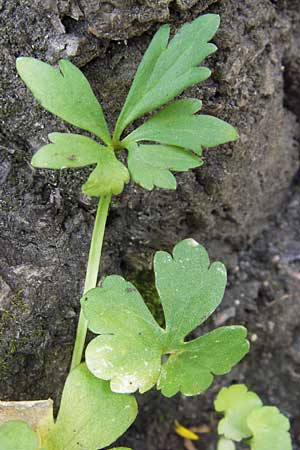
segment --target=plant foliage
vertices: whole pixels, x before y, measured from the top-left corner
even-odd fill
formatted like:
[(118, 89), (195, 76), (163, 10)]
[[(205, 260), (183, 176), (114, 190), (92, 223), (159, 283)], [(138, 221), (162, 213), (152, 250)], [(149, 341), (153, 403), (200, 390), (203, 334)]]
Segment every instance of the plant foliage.
[[(50, 143), (41, 148), (33, 157), (32, 162), (33, 167), (52, 169), (75, 168), (96, 165), (89, 178), (82, 188), (84, 193), (91, 196), (114, 195), (120, 194), (131, 177), (137, 183), (149, 190), (155, 187), (170, 189), (176, 189), (176, 180), (171, 171), (179, 172), (188, 170), (202, 165), (201, 155), (203, 147), (207, 148), (235, 140), (238, 136), (236, 130), (225, 122), (212, 116), (195, 114), (201, 109), (202, 102), (196, 99), (183, 99), (165, 106), (170, 101), (180, 94), (187, 88), (208, 78), (211, 72), (208, 68), (199, 66), (205, 58), (216, 51), (216, 46), (208, 42), (218, 29), (220, 20), (218, 15), (208, 14), (195, 19), (191, 24), (185, 24), (169, 42), (170, 27), (162, 26), (155, 35), (139, 66), (126, 100), (116, 124), (112, 139), (101, 107), (85, 77), (70, 61), (60, 60), (58, 70), (45, 63), (30, 57), (17, 58), (17, 67), (18, 73), (36, 98), (44, 108), (75, 126), (87, 131), (102, 140), (105, 146), (88, 137), (75, 134), (49, 133)], [(122, 139), (123, 133), (129, 124), (163, 106), (163, 108)], [(116, 153), (121, 148), (128, 150), (128, 170), (118, 159)]]
[[(90, 330), (100, 335), (91, 341), (86, 350), (86, 362), (89, 369), (95, 376), (105, 380), (110, 380), (111, 389), (115, 392), (128, 393), (136, 391), (145, 392), (156, 384), (165, 396), (170, 397), (179, 391), (187, 395), (196, 395), (209, 387), (213, 379), (213, 374), (220, 375), (228, 372), (248, 351), (248, 343), (245, 339), (246, 329), (239, 326), (222, 327), (191, 341), (185, 342), (186, 336), (209, 317), (221, 302), (226, 283), (226, 270), (223, 264), (216, 262), (210, 265), (208, 254), (203, 247), (190, 238), (176, 245), (173, 251), (173, 256), (166, 252), (157, 252), (154, 259), (156, 287), (162, 303), (167, 329), (162, 329), (154, 319), (136, 288), (119, 276), (109, 276), (104, 281), (102, 287), (91, 290), (82, 299), (82, 306)], [(163, 355), (169, 356), (162, 364)]]
[(234, 385), (227, 388), (222, 388), (215, 401), (215, 407), (216, 411), (224, 413), (224, 417), (219, 423), (218, 432), (221, 436), (220, 442), (220, 450), (226, 450), (226, 445), (230, 448), (228, 442), (239, 441), (247, 438), (246, 443), (250, 445), (251, 450), (292, 450), (292, 446), (289, 431), (289, 420), (275, 407), (267, 406), (263, 406), (262, 402), (258, 396), (253, 392), (249, 391), (245, 385)]

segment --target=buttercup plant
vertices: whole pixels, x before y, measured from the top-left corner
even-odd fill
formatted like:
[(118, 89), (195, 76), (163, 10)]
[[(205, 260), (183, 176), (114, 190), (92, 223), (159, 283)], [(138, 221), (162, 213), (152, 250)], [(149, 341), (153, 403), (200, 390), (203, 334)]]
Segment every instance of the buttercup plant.
[[(21, 420), (16, 411), (8, 416), (11, 420), (4, 419), (0, 428), (0, 450), (76, 450), (96, 450), (111, 445), (130, 425), (137, 415), (137, 403), (132, 393), (138, 390), (143, 393), (155, 385), (168, 397), (179, 391), (187, 395), (196, 395), (209, 387), (215, 375), (227, 373), (248, 351), (245, 328), (238, 326), (222, 327), (191, 341), (185, 342), (186, 336), (211, 315), (221, 301), (226, 283), (226, 268), (220, 263), (211, 264), (204, 248), (192, 239), (187, 239), (174, 246), (173, 255), (163, 252), (156, 252), (154, 265), (156, 285), (165, 314), (166, 329), (159, 327), (147, 308), (136, 288), (119, 276), (108, 276), (100, 287), (96, 288), (105, 227), (111, 196), (120, 194), (130, 179), (149, 190), (154, 187), (176, 189), (176, 180), (171, 171), (178, 172), (201, 166), (202, 149), (233, 141), (239, 136), (232, 126), (213, 116), (197, 114), (203, 104), (197, 99), (182, 99), (169, 103), (187, 88), (208, 78), (211, 72), (208, 68), (199, 66), (205, 58), (216, 51), (216, 46), (209, 42), (219, 27), (219, 15), (207, 14), (186, 25), (169, 41), (170, 27), (162, 26), (155, 35), (140, 64), (114, 130), (111, 136), (101, 107), (84, 75), (70, 61), (60, 60), (58, 70), (33, 58), (23, 57), (17, 59), (17, 70), (24, 82), (44, 108), (68, 122), (92, 134), (103, 143), (84, 135), (68, 133), (50, 133), (49, 142), (32, 157), (32, 165), (37, 168), (58, 169), (95, 166), (82, 188), (85, 194), (100, 198), (92, 237), (81, 309), (70, 373), (66, 381), (57, 418), (54, 422), (50, 401), (46, 414), (35, 419)], [(87, 346), (86, 363), (82, 362), (87, 328), (99, 335)], [(150, 112), (155, 114), (127, 135), (127, 126)], [(117, 158), (120, 149), (128, 150), (127, 167)]]

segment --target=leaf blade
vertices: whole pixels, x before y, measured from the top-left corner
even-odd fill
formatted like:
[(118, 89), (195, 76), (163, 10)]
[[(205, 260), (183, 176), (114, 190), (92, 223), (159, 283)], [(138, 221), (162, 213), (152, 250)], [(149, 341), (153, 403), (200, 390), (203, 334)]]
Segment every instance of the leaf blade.
[(111, 144), (111, 139), (108, 128), (101, 106), (95, 96), (87, 80), (81, 71), (68, 60), (59, 60), (59, 67), (60, 71), (45, 63), (30, 57), (19, 57), (16, 64), (19, 75), (37, 100), (44, 108), (71, 124), (90, 132), (101, 138), (107, 144)]
[(121, 276), (110, 276), (105, 279), (102, 287), (91, 290), (82, 299), (82, 306), (90, 330), (101, 335), (92, 340), (86, 349), (86, 362), (91, 372), (96, 376), (102, 379), (109, 380), (112, 391), (125, 393), (134, 392), (139, 389), (140, 393), (150, 389), (156, 382), (160, 371), (162, 350), (160, 338), (162, 331), (148, 309), (139, 293), (131, 283), (125, 281)]
[(289, 432), (290, 426), (289, 421), (276, 407), (264, 406), (251, 412), (248, 418), (248, 426), (252, 432), (253, 436), (249, 442), (251, 450), (268, 450), (272, 447), (272, 450), (292, 450), (291, 436)]
[(51, 450), (96, 450), (106, 447), (116, 440), (120, 435), (124, 433), (134, 420), (137, 413), (137, 405), (133, 396), (113, 394), (109, 388), (109, 384), (94, 377), (88, 370), (85, 364), (81, 364), (69, 374), (63, 392), (60, 409), (56, 423), (54, 427), (49, 434), (47, 443)]
[(159, 380), (158, 387), (166, 397), (170, 397), (174, 395), (179, 391), (186, 395), (197, 395), (207, 389), (211, 384), (213, 380), (213, 375), (221, 375), (229, 372), (233, 366), (239, 362), (249, 350), (249, 345), (245, 338), (247, 333), (246, 328), (239, 326), (234, 326), (230, 327), (222, 327), (183, 345), (177, 354), (172, 354), (163, 366)]
[(152, 190), (155, 186), (166, 189), (176, 189), (176, 178), (171, 174), (171, 170), (179, 172), (185, 171), (202, 165), (202, 161), (195, 155), (180, 148), (160, 145), (141, 145), (133, 144), (128, 146), (128, 166), (132, 179), (146, 189)]
[(33, 157), (31, 163), (33, 167), (40, 168), (54, 169), (75, 168), (82, 167), (98, 163), (101, 151), (106, 148), (86, 136), (76, 134), (52, 133), (48, 135), (51, 143), (44, 146), (37, 151)]
[(185, 24), (170, 42), (167, 48), (163, 50), (157, 59), (148, 81), (144, 88), (144, 93), (127, 115), (122, 117), (122, 127), (119, 127), (117, 137), (119, 138), (123, 130), (133, 121), (169, 101), (181, 93), (187, 88), (195, 84), (208, 78), (211, 73), (209, 69), (201, 67), (196, 67), (202, 62), (204, 58), (216, 51), (216, 47), (212, 44), (207, 43), (215, 33), (219, 27), (220, 19), (218, 15), (212, 14), (207, 14), (199, 17), (189, 24)]
[(221, 389), (214, 403), (216, 411), (223, 412), (225, 417), (220, 420), (218, 427), (218, 433), (225, 436), (228, 439), (234, 440), (239, 442), (243, 439), (251, 436), (251, 431), (247, 424), (247, 419), (249, 415), (253, 410), (262, 406), (262, 403), (259, 397), (253, 392), (248, 391), (247, 386), (240, 384), (234, 385), (227, 388), (225, 387)]
[[(210, 266), (208, 254), (204, 248), (192, 239), (186, 239), (175, 246), (173, 250), (173, 258), (168, 252), (157, 252), (154, 259), (154, 266), (157, 290), (160, 296), (166, 320), (166, 327), (171, 343), (173, 340), (174, 345), (179, 342), (191, 331), (206, 320), (218, 306), (222, 299), (226, 284), (226, 270), (223, 264), (215, 262)], [(173, 309), (176, 304), (176, 311)], [(189, 285), (189, 289), (185, 288)]]

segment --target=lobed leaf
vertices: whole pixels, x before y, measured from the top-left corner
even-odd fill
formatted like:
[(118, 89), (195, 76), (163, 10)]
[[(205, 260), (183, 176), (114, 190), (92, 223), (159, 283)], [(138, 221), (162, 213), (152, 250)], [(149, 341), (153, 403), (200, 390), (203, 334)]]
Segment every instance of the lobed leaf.
[(202, 160), (198, 157), (189, 152), (177, 147), (158, 145), (143, 145), (131, 144), (128, 148), (128, 168), (134, 181), (146, 189), (151, 190), (156, 186), (161, 188), (170, 189), (176, 189), (176, 180), (170, 170), (179, 172), (189, 170), (187, 169), (198, 167), (202, 165)]
[(171, 355), (165, 364), (163, 364), (161, 374), (158, 383), (158, 387), (166, 397), (170, 397), (174, 395), (179, 391), (186, 395), (195, 395), (199, 394), (208, 388), (211, 384), (213, 380), (213, 375), (221, 375), (229, 372), (234, 365), (249, 351), (249, 345), (245, 339), (247, 332), (245, 328), (240, 326), (233, 326), (229, 327), (221, 327), (207, 334), (187, 343), (183, 344), (177, 353)]
[(48, 137), (52, 143), (44, 146), (34, 155), (31, 162), (34, 167), (53, 169), (75, 168), (93, 164), (97, 165), (82, 188), (84, 193), (91, 196), (97, 196), (112, 194), (118, 195), (123, 191), (125, 183), (129, 182), (129, 173), (127, 169), (116, 157), (112, 148), (103, 146), (88, 137), (76, 134), (52, 133)]
[(99, 196), (110, 194), (119, 195), (123, 190), (125, 184), (129, 182), (130, 177), (127, 168), (117, 159), (113, 150), (107, 147), (103, 147), (99, 157), (97, 166), (90, 175), (86, 183), (82, 186), (82, 190), (85, 194), (98, 197)]
[[(195, 111), (191, 110), (189, 111), (185, 108), (188, 100), (181, 100), (168, 106), (153, 116), (127, 136), (123, 142), (125, 146), (130, 142), (153, 141), (190, 149), (200, 155), (202, 146), (207, 147), (212, 147), (232, 141), (236, 140), (238, 137), (236, 130), (229, 124), (213, 116), (203, 115), (193, 115)], [(197, 102), (191, 98), (190, 102)]]
[(86, 360), (89, 370), (96, 376), (102, 379), (111, 380), (111, 389), (115, 392), (134, 392), (138, 389), (142, 392), (148, 390), (156, 383), (160, 369), (162, 352), (160, 342), (161, 330), (143, 301), (141, 296), (131, 283), (125, 281), (121, 276), (110, 276), (105, 279), (103, 287), (91, 290), (82, 298), (82, 307), (89, 324), (89, 329), (102, 335), (91, 341), (86, 350)]
[(175, 346), (182, 342), (185, 336), (195, 328), (203, 323), (214, 311), (221, 302), (224, 292), (227, 278), (225, 266), (221, 262), (216, 262), (210, 265), (209, 257), (206, 249), (192, 239), (187, 239), (178, 243), (173, 250), (173, 258), (169, 253), (161, 251), (156, 252), (154, 260), (154, 267), (157, 290), (161, 299), (166, 321), (166, 328), (171, 346)]
[(85, 364), (81, 364), (69, 374), (64, 388), (58, 417), (55, 425), (48, 435), (47, 450), (97, 450), (109, 445), (117, 439), (120, 435), (124, 433), (134, 420), (137, 413), (137, 405), (134, 396), (113, 394), (109, 388), (109, 383), (96, 378), (90, 373)]
[(236, 385), (233, 385), (227, 388), (225, 387), (221, 389), (215, 401), (215, 408), (217, 412), (222, 412), (225, 417), (219, 422), (218, 429), (218, 433), (225, 436), (225, 437), (239, 442), (243, 439), (251, 436), (251, 431), (247, 423), (248, 415), (254, 410), (261, 407), (262, 403), (259, 397), (253, 392), (248, 391), (247, 386), (240, 384)]
[(0, 426), (0, 450), (38, 450), (39, 446), (38, 438), (36, 434), (30, 426), (26, 422), (14, 420), (15, 421), (9, 421), (5, 423)]
[[(219, 26), (220, 20), (218, 15), (206, 14), (195, 19), (192, 23), (184, 25), (166, 47), (166, 43), (168, 36), (168, 29), (159, 30), (153, 40), (149, 52), (145, 54), (142, 64), (143, 70), (138, 70), (135, 81), (139, 88), (129, 93), (129, 99), (126, 101), (117, 124), (115, 138), (119, 139), (123, 130), (133, 121), (173, 99), (187, 88), (206, 79), (210, 76), (210, 70), (204, 67), (197, 67), (205, 58), (216, 51), (216, 46), (207, 42), (213, 37)], [(145, 71), (148, 71), (148, 76), (144, 77)], [(138, 90), (140, 95), (137, 95)]]
[(59, 60), (59, 71), (49, 65), (31, 57), (19, 57), (16, 63), (17, 70), (20, 76), (35, 97), (45, 109), (58, 116), (64, 120), (82, 129), (89, 131), (99, 137), (107, 144), (111, 144), (111, 139), (108, 128), (102, 109), (91, 88), (89, 83), (81, 71), (68, 60)]
[(98, 163), (100, 158), (101, 152), (105, 151), (106, 147), (100, 145), (96, 142), (88, 137), (76, 134), (52, 133), (48, 137), (51, 143), (44, 146), (35, 153), (31, 162), (32, 166), (39, 168), (55, 169), (74, 168), (82, 167)]
[(252, 437), (249, 443), (252, 450), (292, 450), (291, 438), (289, 432), (290, 425), (288, 420), (285, 416), (281, 414), (277, 407), (265, 406), (255, 409), (251, 412), (246, 423), (251, 431)]
[[(86, 362), (88, 367), (95, 376), (110, 381), (112, 391), (121, 392), (148, 391), (156, 382), (164, 395), (171, 396), (180, 390), (184, 394), (193, 395), (205, 389), (211, 384), (214, 375), (225, 373), (244, 356), (248, 349), (248, 343), (245, 339), (246, 331), (243, 327), (223, 327), (188, 343), (183, 342), (184, 337), (211, 314), (220, 302), (223, 294), (226, 282), (226, 271), (222, 263), (215, 263), (210, 266), (208, 255), (204, 248), (194, 241), (189, 239), (179, 243), (173, 250), (173, 257), (165, 252), (156, 252), (154, 263), (157, 289), (163, 305), (166, 322), (166, 330), (162, 330), (155, 321), (135, 287), (118, 276), (110, 276), (105, 279), (102, 287), (94, 289), (86, 293), (82, 300), (82, 307), (90, 330), (100, 335), (90, 342), (86, 351)], [(162, 366), (163, 355), (169, 356)]]

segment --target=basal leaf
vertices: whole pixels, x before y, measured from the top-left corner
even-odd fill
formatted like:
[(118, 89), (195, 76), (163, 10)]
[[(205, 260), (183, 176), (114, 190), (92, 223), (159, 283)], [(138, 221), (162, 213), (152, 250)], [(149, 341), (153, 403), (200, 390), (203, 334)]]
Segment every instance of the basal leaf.
[(193, 239), (186, 239), (177, 244), (173, 250), (173, 258), (169, 253), (161, 251), (157, 252), (154, 259), (154, 266), (157, 290), (161, 299), (166, 321), (166, 329), (171, 345), (175, 346), (183, 340), (185, 336), (197, 326), (203, 323), (214, 311), (221, 302), (224, 292), (227, 278), (225, 266), (219, 262), (215, 262), (210, 265), (209, 257), (206, 250)]
[(196, 395), (207, 389), (211, 384), (213, 380), (213, 375), (221, 375), (229, 372), (234, 365), (248, 352), (249, 346), (245, 338), (247, 333), (245, 328), (240, 326), (219, 328), (209, 333), (194, 340), (184, 344), (173, 354), (169, 358), (166, 363), (163, 364), (161, 374), (158, 383), (158, 387), (166, 397), (170, 397), (174, 395), (179, 391), (186, 395)]
[(101, 158), (101, 152), (107, 152), (106, 147), (100, 145), (96, 142), (88, 137), (76, 134), (52, 133), (48, 136), (51, 143), (44, 146), (33, 156), (31, 163), (34, 167), (40, 168), (55, 169), (74, 168), (81, 167), (98, 163)]
[(124, 184), (129, 183), (129, 173), (126, 167), (117, 159), (113, 150), (107, 147), (103, 147), (99, 155), (97, 166), (90, 175), (86, 183), (82, 186), (82, 190), (85, 194), (98, 197), (99, 196), (110, 194), (118, 195), (124, 190)]
[(245, 438), (250, 437), (252, 433), (247, 423), (248, 415), (254, 410), (261, 407), (262, 403), (259, 397), (254, 392), (248, 391), (247, 386), (240, 384), (236, 385), (233, 385), (227, 388), (225, 387), (221, 389), (215, 401), (215, 407), (216, 411), (224, 413), (224, 418), (219, 422), (218, 429), (218, 433), (225, 436), (226, 438), (234, 440), (238, 442)]
[[(204, 67), (197, 67), (206, 57), (216, 51), (216, 46), (207, 42), (212, 38), (219, 26), (220, 19), (218, 15), (208, 14), (199, 17), (190, 24), (185, 24), (165, 48), (168, 30), (166, 28), (163, 32), (159, 31), (159, 35), (155, 39), (156, 45), (151, 48), (151, 53), (152, 59), (147, 66), (147, 70), (150, 75), (144, 79), (139, 77), (140, 85), (139, 87), (140, 94), (133, 97), (131, 93), (128, 102), (130, 107), (125, 103), (124, 109), (121, 113), (115, 136), (118, 140), (123, 130), (132, 122), (138, 118), (166, 103), (181, 93), (187, 88), (206, 79), (210, 76), (210, 70)], [(142, 64), (145, 66), (148, 59), (143, 60)], [(140, 90), (141, 85), (144, 90)]]
[(36, 434), (28, 424), (22, 421), (9, 421), (0, 426), (0, 450), (38, 450), (39, 447), (38, 438)]
[(139, 66), (128, 94), (124, 105), (117, 121), (115, 132), (118, 138), (119, 138), (122, 132), (128, 124), (126, 121), (127, 116), (140, 99), (141, 95), (150, 77), (156, 62), (158, 58), (166, 47), (167, 46), (170, 32), (170, 27), (164, 24), (157, 32), (153, 38)]
[(59, 70), (58, 70), (49, 65), (31, 57), (22, 57), (17, 59), (17, 69), (20, 76), (30, 90), (43, 107), (52, 113), (60, 117), (64, 120), (80, 128), (88, 131), (99, 137), (107, 144), (111, 144), (111, 139), (102, 109), (93, 92), (87, 80), (81, 71), (68, 60), (59, 60)]
[(83, 297), (82, 302), (83, 311), (89, 323), (89, 328), (94, 332), (102, 335), (91, 341), (86, 350), (86, 360), (89, 370), (96, 376), (102, 379), (111, 380), (111, 387), (114, 392), (133, 392), (139, 389), (141, 393), (150, 389), (156, 382), (159, 374), (161, 356), (162, 352), (160, 338), (162, 331), (155, 321), (140, 295), (133, 285), (117, 275), (105, 278), (102, 288), (97, 288), (90, 291)]
[(126, 147), (130, 142), (149, 141), (154, 141), (166, 144), (192, 149), (195, 153), (200, 154), (202, 146), (207, 147), (212, 147), (235, 140), (239, 137), (236, 130), (229, 124), (213, 116), (203, 115), (195, 115), (193, 110), (188, 111), (180, 105), (186, 106), (183, 99), (163, 109), (127, 136), (123, 142)]
[(285, 416), (281, 414), (277, 407), (264, 406), (263, 407), (253, 410), (248, 417), (247, 424), (253, 436), (249, 442), (251, 450), (292, 450), (291, 438), (289, 432), (290, 425), (288, 420)]
[(60, 409), (56, 423), (54, 427), (48, 435), (47, 450), (97, 450), (109, 445), (125, 432), (134, 420), (137, 413), (137, 405), (133, 396), (112, 393), (107, 382), (100, 380), (92, 375), (83, 363), (69, 374), (63, 392)]
[[(178, 391), (191, 395), (198, 393), (210, 385), (214, 374), (219, 375), (225, 373), (244, 356), (248, 349), (248, 343), (245, 338), (246, 330), (242, 327), (222, 327), (189, 343), (184, 343), (185, 336), (208, 317), (220, 303), (226, 283), (226, 270), (221, 263), (210, 264), (207, 253), (204, 248), (190, 238), (181, 242), (174, 248), (173, 257), (165, 252), (158, 252), (155, 257), (155, 271), (157, 288), (163, 305), (166, 322), (166, 330), (161, 329), (152, 316), (135, 287), (118, 276), (107, 277), (102, 286), (86, 293), (82, 300), (82, 306), (90, 330), (100, 335), (90, 342), (86, 351), (86, 363), (93, 374), (100, 378), (111, 381), (111, 389), (116, 392), (133, 392), (139, 389), (142, 393), (158, 382), (158, 387), (167, 396), (173, 395)], [(169, 358), (162, 366), (162, 357)]]
[(156, 186), (161, 188), (170, 189), (176, 189), (176, 180), (170, 170), (180, 172), (185, 171), (191, 168), (202, 166), (202, 160), (192, 153), (177, 147), (158, 145), (141, 145), (133, 144), (128, 147), (128, 168), (134, 181), (146, 189), (151, 190)]
[(225, 438), (221, 437), (218, 442), (218, 445), (217, 450), (235, 450), (236, 447), (235, 446), (234, 442)]

